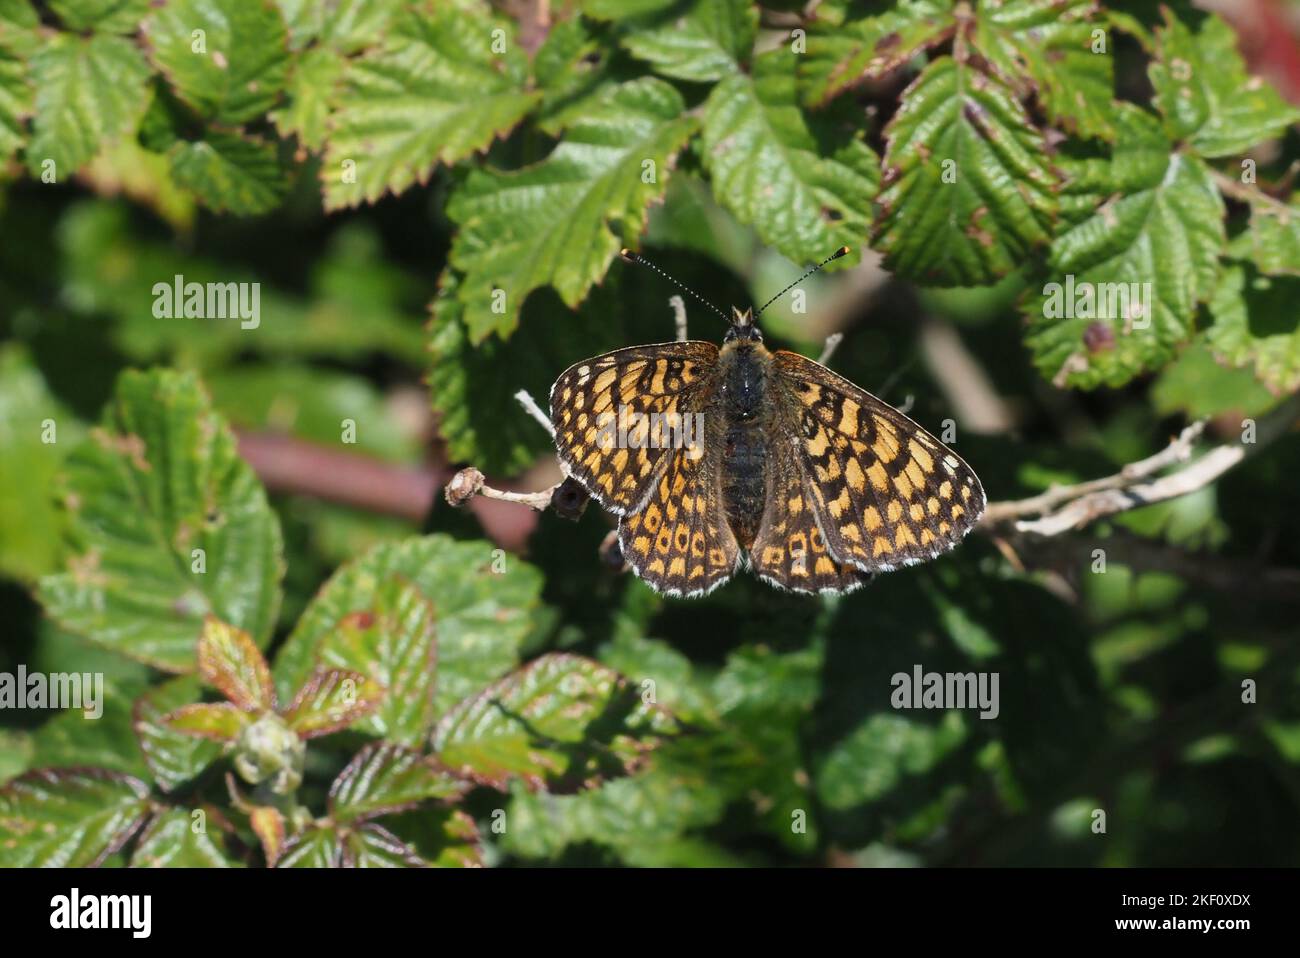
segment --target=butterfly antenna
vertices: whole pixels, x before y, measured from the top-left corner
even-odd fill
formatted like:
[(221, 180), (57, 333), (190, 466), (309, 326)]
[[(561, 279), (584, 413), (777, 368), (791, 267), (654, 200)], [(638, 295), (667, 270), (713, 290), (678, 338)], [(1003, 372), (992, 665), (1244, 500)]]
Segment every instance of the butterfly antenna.
[(732, 322), (722, 310), (706, 300), (693, 290), (652, 263), (631, 250), (625, 248), (620, 251), (622, 257), (632, 262), (647, 266), (689, 294), (697, 300), (717, 313), (727, 322)]
[(847, 246), (843, 246), (820, 263), (806, 271), (800, 278), (790, 284), (773, 297), (756, 312), (755, 319), (773, 303), (813, 274), (835, 260), (849, 253), (851, 249)]

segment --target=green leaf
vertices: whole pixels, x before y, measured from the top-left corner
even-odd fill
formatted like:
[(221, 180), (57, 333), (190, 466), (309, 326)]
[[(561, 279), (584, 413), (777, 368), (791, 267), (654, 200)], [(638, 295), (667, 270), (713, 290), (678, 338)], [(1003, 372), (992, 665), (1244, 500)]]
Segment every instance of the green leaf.
[[(1052, 123), (1078, 135), (1113, 139), (1114, 90), (1112, 57), (1108, 50), (1109, 39), (1094, 16), (1098, 10), (1097, 0), (1013, 0), (998, 4), (981, 4), (972, 43), (1002, 80), (1022, 98), (1036, 97)], [(1094, 53), (1094, 36), (1099, 31), (1104, 49)]]
[(33, 132), (26, 156), (29, 172), (40, 177), (45, 160), (53, 160), (55, 178), (62, 183), (109, 144), (133, 132), (147, 105), (149, 67), (135, 46), (126, 39), (97, 33), (84, 37), (56, 33), (43, 44), (31, 61), (31, 77), (36, 91)]
[(124, 844), (140, 826), (150, 810), (148, 786), (129, 776), (101, 769), (32, 770), (0, 788), (0, 862), (9, 867), (95, 867)]
[(1243, 417), (1260, 415), (1276, 405), (1277, 400), (1259, 381), (1250, 369), (1231, 368), (1219, 362), (1206, 344), (1206, 336), (1203, 332), (1181, 352), (1179, 356), (1164, 369), (1151, 389), (1152, 406), (1160, 416), (1179, 414), (1193, 420), (1218, 415), (1231, 410)]
[(427, 800), (456, 798), (466, 790), (466, 783), (456, 779), (429, 759), (408, 748), (386, 743), (375, 743), (362, 750), (337, 777), (330, 790), (329, 816), (337, 822), (357, 822), (412, 808)]
[(1288, 105), (1273, 88), (1258, 77), (1249, 77), (1236, 47), (1236, 33), (1215, 15), (1206, 16), (1195, 30), (1165, 10), (1166, 24), (1157, 30), (1157, 53), (1148, 70), (1155, 92), (1155, 103), (1163, 115), (1171, 139), (1186, 141), (1190, 148), (1207, 158), (1242, 154), (1260, 142), (1279, 137), (1290, 124), (1300, 121), (1300, 110)]
[(81, 677), (81, 706), (66, 708), (40, 726), (32, 735), (32, 751), (29, 768), (68, 768), (93, 766), (139, 777), (147, 776), (148, 771), (132, 731), (131, 700), (126, 686), (103, 682), (95, 689), (94, 673), (88, 670), (78, 673)]
[[(1197, 307), (1213, 290), (1224, 242), (1223, 201), (1202, 160), (1174, 151), (1152, 118), (1132, 107), (1117, 114), (1118, 138), (1107, 179), (1093, 180), (1086, 169), (1076, 187), (1086, 194), (1093, 190), (1094, 214), (1056, 237), (1048, 257), (1051, 283), (1028, 297), (1024, 310), (1029, 322), (1027, 341), (1040, 372), (1061, 387), (1119, 386), (1139, 373), (1167, 362), (1193, 331)], [(1125, 308), (1118, 292), (1134, 293), (1143, 306)], [(1090, 288), (1092, 308), (1085, 301)]]
[(166, 76), (177, 95), (207, 119), (228, 124), (239, 124), (257, 118), (274, 106), (286, 82), (289, 64), (288, 33), (281, 12), (267, 0), (170, 0), (142, 25), (153, 64)]
[(901, 105), (886, 130), (887, 145), (874, 246), (885, 254), (885, 267), (924, 284), (944, 286), (989, 284), (1019, 266), (1033, 247), (1048, 241), (1056, 204), (1057, 174), (1047, 159), (1044, 140), (1013, 92), (995, 79), (950, 56), (932, 61), (903, 94)]
[(1206, 340), (1214, 354), (1234, 367), (1252, 368), (1260, 381), (1277, 395), (1300, 390), (1300, 321), (1297, 317), (1296, 305), (1300, 300), (1300, 278), (1292, 276), (1271, 277), (1262, 275), (1250, 266), (1232, 265), (1224, 270), (1208, 307), (1214, 321), (1206, 332)]
[(820, 105), (863, 81), (877, 79), (907, 63), (929, 48), (943, 42), (950, 36), (955, 23), (952, 0), (900, 0), (892, 9), (879, 16), (839, 23), (832, 21), (814, 23), (806, 38), (807, 52), (800, 55), (799, 77), (803, 100), (809, 106)]
[(555, 23), (533, 58), (533, 76), (543, 96), (534, 122), (540, 130), (555, 137), (584, 114), (591, 103), (595, 102), (611, 83), (634, 78), (617, 61), (617, 52), (603, 35), (598, 35), (592, 24), (581, 17)]
[(250, 216), (268, 212), (277, 206), (288, 189), (287, 177), (280, 164), (276, 145), (243, 135), (209, 130), (201, 140), (175, 143), (168, 152), (172, 174), (177, 184), (193, 190), (198, 199), (212, 210), (240, 216)]
[(756, 58), (751, 75), (735, 73), (716, 85), (705, 105), (700, 148), (718, 200), (743, 223), (752, 224), (764, 242), (795, 262), (818, 262), (842, 245), (859, 246), (871, 218), (871, 201), (879, 183), (879, 160), (863, 141), (860, 128), (846, 134), (832, 128), (825, 118), (815, 125), (805, 118), (796, 101), (795, 73), (796, 54), (776, 50)]
[(1293, 195), (1289, 204), (1281, 203), (1260, 192), (1250, 204), (1250, 221), (1248, 229), (1234, 238), (1229, 247), (1229, 252), (1236, 257), (1251, 261), (1260, 272), (1270, 275), (1283, 275), (1300, 276), (1300, 194)]
[(219, 703), (199, 703), (183, 706), (165, 716), (163, 721), (169, 729), (182, 734), (196, 736), (223, 743), (234, 742), (246, 727), (254, 721), (254, 716), (229, 702)]
[(100, 33), (134, 33), (143, 17), (149, 12), (150, 0), (49, 0), (49, 6), (64, 25), (75, 31), (96, 31)]
[(204, 820), (204, 828), (196, 832), (195, 825), (197, 821), (188, 809), (175, 808), (161, 811), (148, 823), (137, 843), (130, 862), (131, 867), (221, 868), (242, 867), (231, 855), (226, 847), (226, 834), (217, 827), (217, 823)]
[(350, 670), (322, 669), (313, 674), (298, 692), (283, 716), (287, 725), (305, 739), (331, 734), (346, 728), (374, 711), (384, 698), (385, 689), (369, 677)]
[(494, 332), (506, 337), (515, 328), (523, 302), (537, 287), (551, 285), (569, 307), (576, 307), (603, 275), (620, 248), (632, 242), (644, 228), (647, 204), (662, 196), (673, 160), (697, 126), (694, 118), (685, 115), (681, 94), (661, 80), (646, 78), (606, 89), (570, 127), (564, 139), (544, 161), (514, 173), (474, 168), (449, 201), (447, 214), (460, 226), (451, 251), (452, 265), (465, 275), (459, 291), (466, 308), (465, 321), (472, 343), (480, 343)]
[(443, 535), (430, 536), (383, 544), (338, 569), (307, 608), (276, 657), (274, 672), (278, 688), (286, 696), (303, 682), (319, 659), (321, 646), (334, 635), (339, 622), (350, 613), (374, 609), (382, 583), (394, 574), (405, 578), (429, 598), (437, 615), (438, 675), (435, 703), (438, 714), (517, 665), (518, 651), (538, 607), (541, 577), (535, 569), (515, 557), (507, 557), (504, 573), (493, 572), (493, 545), (485, 541), (457, 542)]
[(437, 665), (436, 610), (429, 600), (414, 584), (395, 574), (378, 583), (372, 608), (347, 614), (318, 648), (319, 661), (327, 666), (354, 670), (377, 681), (387, 692), (376, 711), (358, 725), (358, 730), (398, 743), (415, 746), (421, 743), (434, 724), (434, 690)]
[(342, 833), (342, 867), (357, 868), (390, 868), (427, 867), (427, 863), (422, 860), (414, 849), (382, 826), (374, 823), (367, 823)]
[(27, 141), (26, 121), (34, 109), (34, 92), (29, 74), (30, 70), (28, 63), (0, 40), (0, 162), (5, 162), (17, 152)]
[[(68, 506), (73, 553), (66, 572), (43, 578), (39, 595), (48, 613), (68, 629), (131, 657), (175, 672), (194, 669), (196, 643), (209, 613), (247, 632), (264, 644), (274, 623), (283, 569), (279, 525), (252, 470), (236, 456), (235, 439), (211, 408), (194, 375), (166, 371), (124, 372), (100, 428), (68, 458)], [(202, 566), (194, 552), (202, 548)]]
[(310, 827), (286, 844), (275, 865), (278, 868), (327, 868), (340, 867), (342, 853), (337, 832), (331, 828)]
[(85, 433), (82, 425), (50, 392), (39, 370), (34, 367), (24, 347), (12, 342), (0, 348), (0, 460), (23, 464), (23, 469), (0, 469), (0, 573), (31, 582), (54, 569), (61, 554), (60, 540), (65, 521), (50, 492), (54, 477), (68, 453)]
[(416, 182), (425, 183), (437, 164), (453, 164), (484, 148), (514, 127), (540, 98), (525, 88), (527, 58), (513, 37), (507, 37), (503, 54), (493, 53), (494, 31), (507, 29), (508, 22), (451, 8), (424, 15), (409, 14), (397, 22), (379, 47), (348, 63), (321, 170), (326, 209), (335, 209), (378, 200), (386, 192), (400, 193)]
[(196, 703), (202, 691), (196, 676), (181, 676), (156, 686), (137, 699), (133, 709), (135, 735), (153, 778), (163, 791), (170, 792), (193, 779), (221, 755), (220, 743), (179, 732), (165, 722), (165, 716), (186, 705)]
[(737, 73), (753, 47), (758, 21), (758, 10), (745, 0), (663, 0), (652, 10), (642, 4), (616, 12), (617, 8), (595, 6), (598, 11), (617, 17), (619, 42), (634, 56), (651, 64), (658, 73), (674, 79), (697, 82), (717, 81)]
[(673, 727), (667, 713), (642, 705), (637, 694), (618, 674), (591, 660), (567, 654), (547, 654), (456, 706), (441, 719), (432, 741), (440, 762), (472, 780), (501, 789), (516, 778), (539, 790), (564, 780), (584, 782), (631, 769), (633, 760), (657, 744), (657, 735)]
[(847, 810), (879, 800), (889, 794), (910, 776), (920, 776), (932, 770), (962, 745), (968, 735), (964, 717), (960, 712), (949, 711), (936, 723), (921, 722), (903, 715), (874, 713), (840, 741), (820, 759), (815, 774), (818, 797), (831, 809)]
[(344, 54), (352, 54), (380, 41), (392, 29), (393, 21), (401, 16), (407, 4), (405, 0), (338, 0), (326, 7), (321, 32), (322, 41)]
[(210, 616), (204, 622), (197, 649), (198, 674), (203, 681), (217, 689), (238, 708), (259, 711), (273, 708), (275, 704), (275, 692), (266, 660), (249, 634), (244, 631)]
[(317, 47), (306, 51), (295, 59), (287, 86), (288, 104), (283, 108), (273, 111), (270, 116), (282, 136), (296, 135), (304, 148), (316, 152), (322, 149), (326, 140), (331, 105), (345, 69), (345, 60), (333, 49)]

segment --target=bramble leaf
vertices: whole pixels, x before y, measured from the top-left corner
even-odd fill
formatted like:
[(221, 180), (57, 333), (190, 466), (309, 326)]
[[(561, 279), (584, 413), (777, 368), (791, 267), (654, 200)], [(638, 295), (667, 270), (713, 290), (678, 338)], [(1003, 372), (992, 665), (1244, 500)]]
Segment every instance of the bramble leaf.
[(658, 736), (674, 728), (668, 713), (643, 705), (636, 691), (613, 671), (591, 660), (567, 654), (547, 654), (457, 705), (442, 718), (432, 740), (435, 752), (445, 766), (480, 783), (502, 788), (515, 778), (537, 789), (565, 780), (583, 782), (626, 771), (636, 758), (657, 745)]
[(153, 64), (165, 75), (178, 96), (205, 118), (228, 124), (241, 124), (265, 114), (276, 103), (286, 83), (289, 65), (288, 32), (277, 6), (262, 0), (167, 0), (142, 26)]
[(0, 862), (9, 867), (84, 867), (97, 865), (131, 838), (151, 810), (147, 785), (132, 777), (100, 768), (33, 770), (0, 787)]
[(987, 58), (991, 67), (1021, 98), (1037, 97), (1053, 124), (1080, 135), (1113, 139), (1114, 88), (1112, 59), (1105, 32), (1094, 18), (1099, 6), (1095, 0), (1011, 0), (1000, 4), (981, 4), (972, 41), (976, 49)]
[(863, 81), (878, 78), (905, 64), (930, 47), (943, 42), (950, 36), (955, 23), (952, 0), (900, 0), (893, 8), (877, 16), (843, 22), (814, 23), (807, 36), (807, 53), (800, 56), (799, 77), (803, 100), (809, 106), (820, 105)]
[(334, 733), (348, 727), (375, 710), (384, 697), (385, 689), (369, 677), (353, 671), (336, 669), (321, 669), (312, 675), (299, 691), (283, 715), (286, 724), (303, 738), (308, 739)]
[(246, 216), (268, 212), (277, 206), (288, 189), (286, 174), (280, 165), (276, 145), (243, 135), (209, 130), (201, 140), (176, 142), (168, 152), (175, 183), (193, 190), (198, 199), (214, 211)]
[(758, 20), (758, 9), (745, 0), (662, 0), (657, 5), (637, 4), (631, 7), (602, 3), (588, 5), (588, 13), (594, 17), (612, 19), (617, 23), (620, 42), (632, 55), (651, 64), (660, 75), (676, 79), (697, 82), (717, 81), (738, 72), (753, 46)]
[(1044, 140), (1014, 93), (997, 80), (952, 56), (933, 60), (904, 93), (900, 107), (888, 127), (883, 183), (874, 235), (875, 247), (884, 253), (886, 267), (921, 283), (944, 286), (988, 284), (1020, 265), (1031, 248), (1049, 241), (1059, 176), (1046, 157)]
[(1225, 268), (1208, 306), (1214, 321), (1206, 332), (1206, 340), (1213, 353), (1233, 366), (1253, 368), (1257, 378), (1276, 394), (1291, 393), (1300, 387), (1300, 321), (1297, 317), (1296, 305), (1300, 300), (1300, 278), (1293, 276), (1266, 276), (1247, 265), (1234, 264)]
[(199, 676), (203, 681), (217, 689), (238, 708), (248, 710), (266, 710), (275, 706), (275, 692), (266, 660), (248, 633), (210, 616), (205, 621), (198, 643), (197, 659)]
[(1173, 150), (1154, 119), (1133, 107), (1116, 114), (1119, 137), (1111, 160), (1085, 164), (1070, 188), (1093, 197), (1094, 214), (1061, 234), (1054, 240), (1049, 256), (1050, 283), (1027, 298), (1024, 309), (1030, 326), (1027, 341), (1039, 370), (1058, 385), (1091, 388), (1104, 384), (1115, 386), (1167, 361), (1193, 331), (1197, 305), (1212, 293), (1224, 244), (1223, 201), (1202, 160)]
[(31, 61), (31, 78), (35, 91), (33, 133), (26, 152), (27, 166), (33, 176), (41, 176), (44, 162), (52, 160), (54, 177), (62, 183), (106, 146), (132, 132), (146, 109), (149, 70), (144, 58), (129, 40), (99, 33), (84, 37), (57, 33), (42, 45)]
[(218, 742), (231, 742), (237, 739), (244, 728), (254, 721), (254, 716), (229, 702), (219, 703), (199, 703), (183, 706), (165, 716), (163, 720), (168, 728), (179, 733), (203, 738)]
[(426, 800), (454, 798), (467, 789), (466, 783), (453, 777), (430, 759), (402, 746), (376, 743), (364, 748), (338, 776), (330, 789), (329, 812), (331, 819), (340, 822), (361, 821), (411, 808)]
[(149, 10), (150, 0), (49, 0), (49, 6), (65, 26), (77, 31), (96, 31), (100, 33), (133, 33)]
[(569, 307), (576, 307), (605, 272), (620, 248), (631, 243), (644, 227), (648, 203), (662, 196), (673, 160), (697, 126), (695, 119), (684, 114), (682, 95), (660, 79), (646, 78), (605, 89), (570, 126), (563, 140), (544, 161), (519, 171), (503, 172), (487, 168), (473, 169), (448, 203), (448, 215), (460, 226), (451, 251), (452, 266), (464, 275), (458, 294), (465, 305), (465, 323), (472, 343), (479, 344), (494, 332), (506, 337), (515, 329), (522, 303), (538, 286), (551, 285)]
[(458, 542), (440, 534), (383, 544), (340, 568), (317, 594), (278, 653), (273, 670), (281, 695), (287, 695), (304, 682), (320, 658), (321, 646), (333, 636), (339, 622), (350, 613), (373, 610), (383, 582), (393, 575), (404, 577), (429, 598), (436, 613), (438, 636), (438, 676), (434, 702), (439, 713), (508, 671), (517, 663), (519, 647), (528, 631), (537, 606), (541, 583), (540, 573), (521, 560), (510, 557), (503, 573), (492, 572), (494, 546), (487, 542)]
[(217, 742), (183, 733), (171, 727), (165, 720), (167, 715), (186, 705), (196, 703), (202, 691), (196, 676), (181, 676), (155, 686), (137, 699), (133, 708), (133, 728), (146, 763), (155, 781), (164, 792), (172, 791), (195, 777), (220, 756), (221, 746)]
[(879, 184), (879, 162), (854, 122), (833, 128), (829, 117), (805, 118), (797, 102), (794, 71), (797, 55), (775, 50), (757, 57), (751, 75), (734, 73), (716, 85), (705, 105), (702, 126), (701, 152), (718, 200), (744, 223), (752, 224), (763, 241), (795, 262), (818, 262), (842, 245), (858, 246), (870, 222), (872, 198)]
[(351, 669), (374, 680), (387, 690), (376, 710), (357, 724), (357, 729), (393, 742), (414, 746), (421, 743), (434, 723), (434, 692), (437, 666), (436, 609), (426, 596), (410, 582), (395, 574), (377, 584), (373, 607), (346, 615), (318, 647), (318, 660), (327, 667)]
[(1300, 193), (1293, 196), (1289, 204), (1284, 204), (1260, 193), (1255, 202), (1250, 203), (1250, 221), (1248, 229), (1234, 238), (1229, 247), (1229, 252), (1238, 258), (1250, 260), (1260, 272), (1270, 275), (1300, 276)]
[(1155, 90), (1155, 103), (1165, 118), (1165, 126), (1173, 140), (1185, 140), (1191, 149), (1208, 158), (1242, 154), (1257, 143), (1280, 136), (1287, 126), (1300, 120), (1300, 110), (1287, 104), (1271, 86), (1258, 77), (1249, 77), (1236, 46), (1236, 33), (1214, 14), (1206, 17), (1195, 31), (1166, 9), (1166, 23), (1156, 31), (1157, 45), (1156, 57), (1148, 71)]
[(234, 438), (210, 406), (193, 374), (127, 371), (121, 375), (102, 424), (67, 460), (68, 489), (65, 495), (73, 553), (64, 572), (42, 578), (39, 596), (48, 613), (68, 629), (128, 656), (175, 672), (195, 668), (195, 645), (208, 614), (249, 632), (257, 642), (267, 642), (274, 621), (283, 569), (279, 525), (252, 470), (237, 457)]
[[(380, 45), (347, 65), (320, 173), (327, 210), (377, 201), (385, 192), (399, 193), (416, 182), (425, 183), (438, 163), (450, 165), (484, 148), (516, 125), (540, 97), (525, 88), (528, 61), (518, 44), (505, 34), (507, 22), (446, 7), (430, 15), (408, 14), (395, 22)], [(502, 52), (493, 52), (499, 41)]]
[(147, 867), (209, 868), (244, 867), (229, 852), (226, 846), (226, 833), (214, 823), (206, 823), (204, 828), (196, 830), (194, 813), (188, 808), (172, 808), (161, 811), (146, 825), (134, 850), (130, 864), (132, 868)]
[(335, 50), (323, 47), (314, 47), (295, 58), (287, 84), (288, 104), (269, 115), (283, 136), (295, 135), (307, 150), (318, 151), (323, 147), (328, 133), (330, 106), (344, 73), (346, 62)]

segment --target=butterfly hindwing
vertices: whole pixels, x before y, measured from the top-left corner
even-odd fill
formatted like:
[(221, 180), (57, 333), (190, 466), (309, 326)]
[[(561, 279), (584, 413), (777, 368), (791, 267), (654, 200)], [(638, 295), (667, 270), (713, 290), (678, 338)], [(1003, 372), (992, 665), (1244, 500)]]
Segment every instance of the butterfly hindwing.
[(853, 565), (840, 562), (828, 550), (815, 509), (814, 500), (795, 450), (791, 444), (777, 442), (770, 447), (767, 501), (762, 522), (750, 551), (750, 562), (755, 574), (772, 584), (797, 592), (848, 592), (865, 584), (871, 576)]
[(724, 513), (715, 458), (711, 460), (704, 446), (695, 450), (675, 448), (642, 509), (621, 519), (619, 525), (619, 542), (623, 555), (636, 573), (657, 591), (670, 595), (687, 596), (705, 594), (729, 579), (737, 567), (740, 550)]
[(793, 352), (777, 351), (773, 363), (784, 399), (785, 431), (791, 433), (830, 554), (867, 572), (884, 571), (932, 558), (954, 547), (976, 522), (986, 506), (984, 492), (974, 472), (953, 451), (901, 413), (821, 365)]
[(671, 444), (648, 442), (652, 415), (667, 428), (680, 421), (674, 418), (699, 410), (711, 394), (710, 386), (717, 368), (718, 347), (709, 342), (687, 341), (626, 348), (574, 364), (557, 379), (550, 393), (550, 410), (559, 457), (569, 475), (573, 476), (603, 507), (621, 516), (636, 511), (644, 502), (667, 465)]

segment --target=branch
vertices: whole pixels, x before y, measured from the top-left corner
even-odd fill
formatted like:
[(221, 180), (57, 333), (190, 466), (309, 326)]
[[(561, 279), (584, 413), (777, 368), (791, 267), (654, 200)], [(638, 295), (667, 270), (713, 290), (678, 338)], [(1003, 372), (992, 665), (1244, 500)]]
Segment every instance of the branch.
[[(1258, 424), (1255, 443), (1220, 444), (1198, 459), (1189, 462), (1193, 445), (1204, 431), (1204, 421), (1191, 424), (1164, 449), (1150, 457), (1127, 465), (1114, 475), (1066, 487), (1054, 487), (1039, 495), (1018, 501), (989, 503), (980, 524), (986, 528), (1014, 522), (1014, 531), (1045, 536), (1057, 535), (1112, 514), (1183, 496), (1207, 486), (1245, 459), (1247, 455), (1287, 432), (1300, 416), (1300, 397), (1293, 397)], [(1190, 462), (1182, 468), (1155, 478), (1150, 478), (1170, 465)]]

